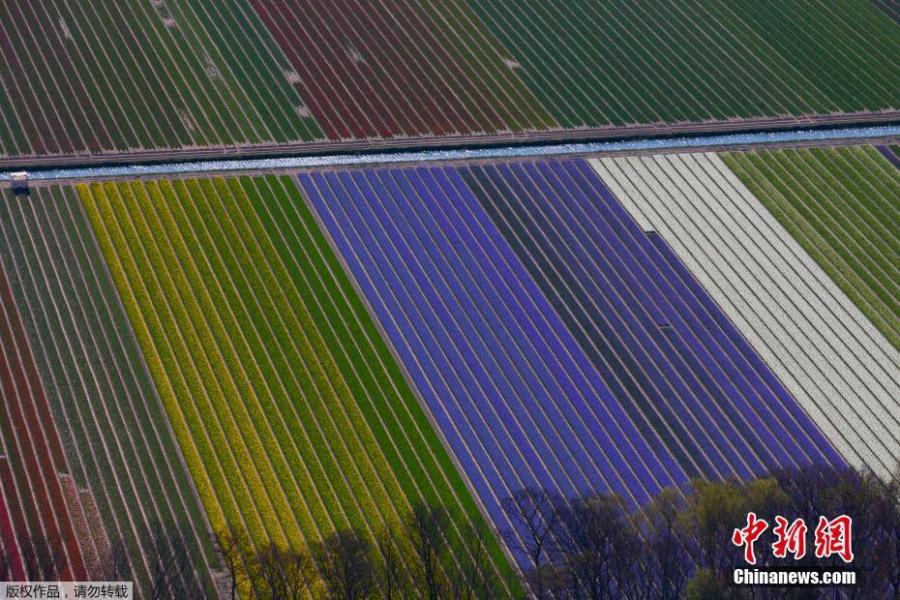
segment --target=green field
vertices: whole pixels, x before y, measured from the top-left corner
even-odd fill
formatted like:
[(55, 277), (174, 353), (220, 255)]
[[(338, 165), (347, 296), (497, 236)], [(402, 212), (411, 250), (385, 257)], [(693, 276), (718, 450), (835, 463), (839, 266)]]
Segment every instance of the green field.
[[(484, 527), (479, 511), (296, 188), (289, 178), (256, 177), (78, 185), (78, 190), (137, 335), (214, 529), (245, 530), (254, 541), (305, 549), (337, 529), (354, 528), (373, 535), (386, 527), (398, 528), (412, 505), (421, 502), (446, 505), (458, 532), (469, 523)], [(495, 539), (490, 550), (498, 572), (507, 575), (510, 569)]]
[(900, 172), (872, 147), (842, 147), (723, 154), (726, 163), (894, 346), (900, 349), (900, 243), (897, 236), (897, 225), (900, 221)]
[(625, 0), (574, 0), (567, 2), (545, 2), (541, 0), (467, 0), (489, 29), (522, 65), (520, 72), (525, 82), (564, 127), (592, 127), (639, 123), (697, 121), (799, 114), (866, 111), (897, 107), (900, 102), (900, 27), (867, 0), (816, 1), (752, 0), (707, 0), (630, 2)]

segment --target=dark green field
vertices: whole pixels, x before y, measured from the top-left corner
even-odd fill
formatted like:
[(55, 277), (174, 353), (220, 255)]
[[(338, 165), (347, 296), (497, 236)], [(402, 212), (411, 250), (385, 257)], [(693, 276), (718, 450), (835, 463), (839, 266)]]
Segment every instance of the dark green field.
[(895, 109), (900, 103), (900, 27), (866, 0), (816, 1), (653, 0), (644, 2), (588, 0), (545, 2), (538, 0), (468, 0), (480, 18), (522, 64), (521, 76), (564, 127), (597, 127), (640, 123), (697, 121)]

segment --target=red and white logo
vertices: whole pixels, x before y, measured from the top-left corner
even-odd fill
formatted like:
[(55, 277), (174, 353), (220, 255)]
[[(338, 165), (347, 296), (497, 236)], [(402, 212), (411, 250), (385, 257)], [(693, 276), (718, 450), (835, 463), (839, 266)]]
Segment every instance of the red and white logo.
[(815, 531), (815, 557), (820, 558), (827, 558), (833, 555), (837, 555), (846, 563), (851, 563), (854, 557), (852, 550), (852, 519), (848, 516), (842, 515), (831, 520), (821, 515)]

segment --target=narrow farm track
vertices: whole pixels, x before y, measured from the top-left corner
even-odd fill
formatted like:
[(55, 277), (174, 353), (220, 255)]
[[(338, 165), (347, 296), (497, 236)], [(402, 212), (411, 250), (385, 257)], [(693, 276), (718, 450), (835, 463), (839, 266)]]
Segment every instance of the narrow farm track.
[[(80, 491), (90, 490), (98, 506), (79, 508), (80, 539), (90, 539), (90, 514), (96, 512), (109, 531), (113, 547), (124, 550), (129, 572), (120, 576), (135, 580), (137, 589), (149, 590), (156, 568), (145, 544), (157, 534), (172, 548), (185, 548), (194, 560), (182, 584), (189, 594), (199, 594), (211, 588), (210, 567), (218, 569), (217, 558), (213, 558), (207, 525), (150, 380), (76, 194), (73, 188), (49, 187), (1, 206), (0, 213), (0, 252), (15, 281), (15, 288), (44, 382), (48, 382), (49, 398), (63, 437), (72, 441), (64, 446), (73, 474), (67, 496), (78, 500)], [(110, 560), (97, 548), (109, 550), (109, 538), (96, 542), (96, 562)]]
[(870, 146), (840, 149), (794, 150), (725, 155), (725, 161), (751, 190), (893, 345), (900, 350), (900, 246), (896, 226), (900, 219), (900, 172)]
[(895, 373), (900, 360), (895, 349), (764, 206), (715, 154), (600, 159), (592, 162), (599, 174), (644, 230), (658, 232), (660, 249), (671, 247), (673, 266), (683, 262), (692, 275), (684, 278), (703, 286), (830, 441), (850, 463), (871, 468), (880, 473), (889, 473), (900, 455), (900, 440), (897, 435), (900, 389)]
[(675, 455), (682, 468), (692, 476), (748, 478), (785, 467), (815, 463), (840, 464), (841, 460), (780, 384), (718, 310), (710, 310), (711, 300), (702, 290), (690, 288), (682, 275), (639, 227), (583, 160), (526, 162), (521, 164), (463, 168), (463, 176), (568, 326), (646, 438), (654, 441), (658, 455)]
[[(75, 536), (70, 511), (62, 492), (59, 475), (67, 471), (58, 431), (49, 409), (43, 384), (40, 380), (5, 269), (0, 265), (0, 371), (0, 426), (4, 443), (6, 472), (2, 473), (4, 494), (18, 495), (19, 514), (25, 517), (18, 524), (17, 535), (22, 552), (32, 556), (43, 555), (42, 550), (34, 543), (46, 543), (52, 556), (52, 572), (28, 574), (34, 578), (84, 580), (87, 572), (79, 543)], [(9, 202), (5, 195), (2, 202)]]
[[(214, 529), (245, 530), (256, 544), (274, 542), (302, 549), (320, 541), (337, 528), (354, 527), (372, 536), (386, 527), (398, 528), (412, 504), (436, 500), (449, 507), (459, 537), (467, 524), (479, 524), (480, 515), (391, 358), (361, 306), (289, 179), (243, 178), (79, 186), (79, 191), (138, 337)], [(510, 570), (496, 543), (490, 552), (501, 575)], [(314, 292), (323, 288), (332, 298), (328, 304)], [(349, 337), (361, 329), (365, 336)]]
[[(538, 486), (567, 496), (590, 491), (613, 491), (637, 505), (664, 486), (685, 482), (685, 474), (668, 458), (652, 452), (534, 283), (453, 168), (301, 172), (300, 181), (413, 379), (448, 443), (498, 529), (512, 526), (499, 501), (522, 488)], [(519, 556), (523, 568), (528, 566), (526, 557)]]

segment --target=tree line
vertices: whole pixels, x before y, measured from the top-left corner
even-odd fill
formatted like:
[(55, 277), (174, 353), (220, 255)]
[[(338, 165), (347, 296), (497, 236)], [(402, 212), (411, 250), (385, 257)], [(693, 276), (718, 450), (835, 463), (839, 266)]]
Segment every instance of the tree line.
[(459, 535), (452, 534), (449, 514), (442, 506), (414, 505), (400, 529), (384, 528), (374, 538), (359, 530), (338, 530), (319, 543), (312, 545), (310, 552), (281, 548), (273, 544), (254, 549), (244, 536), (230, 532), (218, 532), (214, 540), (224, 563), (223, 591), (228, 598), (235, 600), (241, 592), (252, 592), (258, 598), (269, 600), (297, 600), (310, 597), (333, 600), (398, 600), (415, 598), (469, 600), (506, 598), (513, 597), (509, 590), (522, 587), (516, 580), (501, 580), (489, 557), (492, 532), (482, 527), (469, 527)]
[[(890, 479), (855, 470), (815, 466), (777, 471), (754, 481), (693, 481), (684, 489), (666, 488), (643, 507), (632, 507), (617, 495), (597, 494), (567, 499), (541, 489), (522, 489), (502, 501), (511, 525), (500, 533), (518, 564), (532, 565), (517, 577), (499, 578), (489, 552), (495, 532), (474, 526), (457, 535), (446, 510), (441, 506), (415, 505), (399, 527), (383, 529), (374, 535), (353, 529), (339, 530), (304, 551), (273, 545), (258, 547), (242, 535), (222, 530), (212, 539), (223, 564), (216, 589), (204, 593), (233, 600), (251, 595), (262, 600), (293, 600), (303, 598), (330, 600), (406, 599), (467, 600), (519, 598), (589, 600), (714, 600), (735, 599), (762, 600), (838, 598), (856, 600), (900, 597), (900, 468)], [(803, 520), (812, 528), (819, 516), (850, 515), (853, 519), (852, 542), (857, 586), (837, 588), (740, 588), (730, 585), (733, 569), (746, 566), (742, 549), (731, 543), (733, 530), (743, 527), (750, 511), (772, 524), (776, 515)], [(192, 564), (187, 550), (160, 525), (141, 543), (151, 569), (151, 588), (142, 595), (157, 600), (194, 597), (204, 594), (188, 586)], [(19, 558), (32, 578), (55, 579), (54, 556), (62, 547), (58, 540), (20, 543)], [(755, 543), (757, 566), (845, 566), (838, 557), (819, 559), (810, 550), (801, 560), (773, 556), (771, 534)], [(130, 579), (123, 551), (112, 548), (101, 575), (107, 580)], [(0, 546), (0, 582), (12, 578), (8, 556)]]
[[(782, 470), (752, 481), (729, 480), (714, 482), (694, 480), (686, 490), (665, 489), (641, 509), (632, 510), (616, 495), (592, 495), (568, 501), (542, 490), (521, 490), (505, 501), (505, 508), (515, 523), (505, 534), (508, 546), (534, 566), (523, 575), (535, 598), (652, 600), (799, 599), (835, 598), (860, 599), (900, 598), (900, 470), (889, 480), (851, 469), (812, 466)], [(777, 558), (773, 555), (771, 530), (755, 544), (757, 567), (784, 566), (848, 567), (857, 571), (858, 586), (837, 588), (744, 588), (730, 585), (734, 569), (747, 566), (742, 549), (731, 542), (733, 531), (744, 526), (751, 511), (772, 525), (777, 514), (789, 519), (802, 518), (810, 527), (810, 539), (819, 516), (849, 515), (853, 518), (852, 543), (855, 558), (849, 566), (837, 557), (817, 559), (811, 549), (800, 561), (791, 556)]]

